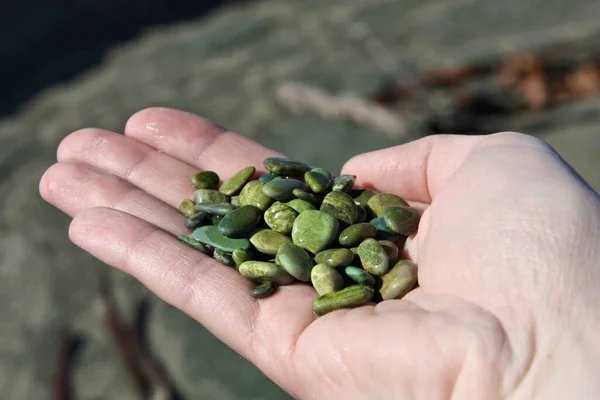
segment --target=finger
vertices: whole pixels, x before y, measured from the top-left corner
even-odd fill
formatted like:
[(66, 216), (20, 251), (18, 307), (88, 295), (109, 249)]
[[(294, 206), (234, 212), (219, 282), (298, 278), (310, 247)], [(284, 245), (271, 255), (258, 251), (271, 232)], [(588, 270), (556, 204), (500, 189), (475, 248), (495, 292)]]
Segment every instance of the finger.
[(232, 132), (228, 132), (209, 121), (196, 115), (176, 110), (165, 108), (149, 108), (133, 115), (126, 124), (125, 134), (162, 152), (201, 169), (211, 168), (225, 177), (246, 166), (253, 165), (261, 171), (264, 158), (281, 155), (245, 137)]
[(159, 297), (197, 320), (215, 335), (274, 379), (285, 381), (283, 365), (289, 362), (286, 358), (291, 356), (298, 336), (313, 319), (311, 304), (315, 295), (313, 290), (305, 285), (293, 285), (280, 287), (272, 297), (260, 300), (252, 299), (247, 292), (250, 285), (235, 269), (226, 267), (206, 256), (180, 243), (176, 239), (146, 222), (128, 214), (116, 210), (104, 208), (86, 209), (77, 215), (70, 226), (69, 235), (73, 242), (102, 261), (119, 269), (139, 280)]

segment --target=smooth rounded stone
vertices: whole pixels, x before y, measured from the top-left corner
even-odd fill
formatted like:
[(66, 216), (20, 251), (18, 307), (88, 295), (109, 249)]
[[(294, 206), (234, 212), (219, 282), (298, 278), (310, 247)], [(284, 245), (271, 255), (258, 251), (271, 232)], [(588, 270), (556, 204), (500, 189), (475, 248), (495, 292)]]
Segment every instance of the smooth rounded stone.
[(346, 224), (350, 225), (354, 223), (357, 215), (357, 207), (352, 198), (344, 192), (337, 191), (328, 193), (324, 198), (320, 208), (320, 210), (329, 214)]
[(219, 189), (220, 192), (228, 196), (230, 196), (238, 193), (247, 182), (251, 179), (255, 172), (255, 167), (251, 166), (242, 169), (229, 179), (224, 181)]
[(292, 243), (284, 243), (279, 247), (276, 258), (276, 263), (283, 267), (288, 273), (297, 279), (304, 282), (309, 282), (311, 279), (311, 273), (314, 263), (310, 255), (302, 248)]
[(356, 204), (366, 208), (369, 200), (378, 193), (376, 191), (369, 189), (360, 189), (358, 194), (354, 196), (354, 200)]
[(394, 232), (405, 236), (409, 236), (417, 230), (420, 219), (420, 215), (418, 211), (412, 208), (405, 206), (390, 206), (385, 209), (383, 217), (386, 224), (389, 229)]
[(301, 213), (308, 210), (316, 210), (316, 207), (311, 203), (307, 201), (296, 198), (285, 203), (285, 204), (294, 209), (297, 213)]
[(364, 285), (374, 287), (376, 283), (375, 278), (369, 273), (363, 269), (353, 266), (347, 266), (345, 269), (345, 274), (349, 277), (354, 281), (360, 285)]
[(306, 164), (292, 159), (286, 158), (271, 157), (264, 160), (263, 164), (268, 171), (273, 174), (279, 176), (289, 176), (300, 177), (310, 170), (310, 167)]
[(363, 241), (358, 247), (358, 253), (363, 269), (376, 276), (383, 276), (389, 269), (389, 260), (386, 253), (381, 244), (374, 239), (370, 238)]
[(370, 223), (376, 227), (377, 233), (376, 238), (382, 240), (388, 240), (394, 242), (398, 241), (400, 239), (400, 235), (390, 230), (387, 226), (383, 217), (378, 217), (371, 220)]
[(332, 174), (328, 170), (318, 167), (320, 168), (315, 168), (311, 169), (311, 172), (315, 172), (320, 174), (324, 176), (330, 180), (330, 182), (332, 178)]
[(249, 291), (250, 295), (255, 298), (265, 298), (270, 296), (275, 292), (276, 288), (276, 286), (270, 281), (265, 281), (258, 285), (254, 288)]
[(234, 266), (235, 264), (230, 254), (223, 251), (219, 249), (215, 249), (213, 253), (213, 258), (217, 261), (227, 266)]
[(197, 212), (206, 212), (210, 214), (215, 215), (224, 216), (236, 209), (237, 207), (231, 204), (227, 203), (216, 204), (210, 203), (200, 203), (195, 205), (194, 210)]
[(285, 204), (276, 201), (270, 208), (265, 211), (264, 216), (264, 220), (269, 227), (275, 231), (283, 234), (287, 234), (291, 233), (294, 221), (299, 214), (294, 209)]
[(340, 233), (339, 239), (339, 243), (343, 246), (349, 247), (359, 243), (368, 238), (375, 238), (377, 231), (375, 226), (368, 222), (364, 223), (354, 224), (349, 226)]
[(263, 185), (262, 191), (264, 194), (276, 200), (282, 201), (291, 199), (295, 197), (293, 191), (297, 189), (301, 190), (305, 190), (307, 189), (306, 185), (302, 182), (298, 180), (294, 179), (275, 179)]
[(377, 194), (373, 196), (368, 200), (367, 205), (367, 210), (371, 218), (378, 217), (382, 217), (384, 213), (385, 208), (392, 206), (408, 206), (408, 203), (400, 197), (393, 194), (385, 193)]
[(334, 268), (327, 264), (322, 263), (314, 266), (310, 273), (310, 280), (312, 284), (319, 296), (329, 293), (337, 291), (343, 288), (343, 284), (344, 284), (342, 275)]
[(239, 207), (239, 196), (232, 196), (230, 199), (230, 203), (235, 206)]
[(236, 266), (238, 267), (243, 263), (250, 260), (252, 256), (251, 252), (248, 250), (240, 248), (236, 248), (232, 253), (232, 258)]
[(272, 204), (274, 200), (262, 192), (264, 184), (258, 181), (251, 181), (246, 184), (242, 190), (239, 195), (239, 206), (250, 205), (254, 206), (264, 212)]
[(290, 238), (280, 233), (270, 229), (262, 229), (250, 237), (250, 241), (255, 248), (260, 252), (264, 254), (272, 255), (276, 255), (279, 248), (282, 244), (291, 242)]
[(179, 236), (178, 234), (178, 239), (183, 243), (196, 250), (198, 250), (205, 254), (210, 254), (211, 250), (205, 245), (201, 242), (197, 240), (196, 240), (192, 237), (185, 236), (180, 234)]
[[(361, 205), (357, 205), (357, 214), (356, 218), (355, 223), (358, 223), (367, 222), (367, 213), (366, 209), (362, 206)], [(233, 205), (233, 200), (232, 203)]]
[(179, 212), (183, 215), (189, 218), (193, 217), (196, 213), (194, 210), (195, 205), (193, 201), (189, 199), (184, 199), (180, 204), (178, 207)]
[(335, 268), (339, 267), (343, 267), (347, 266), (351, 264), (354, 258), (354, 254), (350, 250), (342, 248), (335, 248), (321, 251), (315, 255), (315, 261), (318, 263), (326, 263)]
[(297, 216), (292, 229), (292, 239), (295, 244), (307, 250), (313, 254), (315, 254), (330, 246), (336, 238), (339, 228), (339, 221), (325, 212), (314, 210), (307, 210)]
[(399, 256), (399, 249), (397, 245), (391, 241), (387, 240), (378, 240), (378, 241), (382, 246), (386, 252), (387, 255), (389, 260), (390, 265), (391, 265), (397, 261)]
[(300, 199), (308, 202), (314, 205), (319, 205), (320, 202), (318, 198), (313, 194), (301, 189), (294, 189), (292, 193), (298, 199)]
[(194, 199), (195, 203), (210, 203), (217, 204), (228, 203), (229, 199), (226, 195), (216, 190), (208, 189), (199, 189), (194, 192)]
[(318, 172), (310, 171), (304, 174), (304, 179), (306, 183), (310, 190), (315, 193), (319, 193), (323, 192), (328, 188), (331, 183), (331, 179)]
[(193, 186), (197, 189), (215, 189), (218, 187), (220, 180), (219, 176), (215, 172), (211, 171), (202, 171), (192, 176), (191, 181)]
[(226, 236), (233, 237), (240, 237), (256, 227), (261, 220), (262, 216), (262, 211), (251, 205), (246, 205), (236, 209), (225, 215), (218, 225), (219, 232)]
[(260, 283), (266, 281), (270, 281), (278, 285), (286, 285), (291, 283), (294, 281), (294, 277), (289, 274), (280, 266), (274, 263), (261, 261), (246, 261), (239, 266), (238, 270), (242, 276), (249, 280)]
[(257, 180), (264, 184), (269, 182), (278, 177), (275, 175), (271, 173), (267, 173), (262, 175)]
[(189, 229), (195, 229), (201, 226), (207, 221), (209, 214), (205, 212), (199, 212), (197, 213), (191, 217), (186, 219), (184, 223), (185, 227)]
[(355, 175), (344, 174), (336, 178), (333, 182), (332, 189), (333, 191), (350, 192), (356, 179)]
[(408, 260), (400, 260), (389, 272), (382, 277), (382, 285), (379, 290), (382, 300), (400, 299), (412, 290), (417, 285), (418, 271), (417, 265)]
[(374, 291), (370, 286), (352, 285), (341, 290), (323, 295), (314, 299), (312, 307), (314, 312), (319, 315), (324, 315), (330, 312), (342, 309), (354, 308), (367, 303), (373, 298)]
[(217, 226), (210, 225), (198, 228), (193, 232), (192, 237), (196, 240), (204, 244), (231, 254), (235, 249), (240, 248), (247, 250), (250, 250), (250, 243), (248, 239), (243, 238), (235, 239), (226, 237), (220, 233)]

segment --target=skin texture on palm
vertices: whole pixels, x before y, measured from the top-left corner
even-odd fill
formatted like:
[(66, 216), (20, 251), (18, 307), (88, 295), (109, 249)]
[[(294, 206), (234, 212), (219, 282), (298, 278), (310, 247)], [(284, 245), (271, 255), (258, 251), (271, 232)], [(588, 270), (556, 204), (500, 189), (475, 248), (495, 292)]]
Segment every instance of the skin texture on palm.
[[(440, 135), (352, 158), (341, 172), (358, 175), (357, 184), (401, 195), (424, 211), (418, 234), (407, 242), (409, 256), (418, 262), (420, 287), (401, 300), (332, 313), (316, 320), (311, 310), (314, 290), (306, 285), (283, 286), (275, 297), (253, 300), (247, 293), (251, 284), (234, 271), (176, 241), (175, 235), (186, 232), (176, 206), (194, 193), (188, 179), (198, 170), (213, 169), (223, 178), (250, 164), (260, 167), (264, 158), (281, 155), (197, 116), (174, 110), (157, 108), (141, 111), (130, 118), (123, 135), (96, 129), (85, 129), (67, 136), (58, 148), (58, 163), (49, 168), (39, 184), (44, 199), (74, 218), (69, 233), (73, 242), (101, 260), (135, 277), (161, 298), (190, 315), (297, 398), (423, 398), (554, 398), (560, 385), (576, 384), (580, 394), (598, 389), (583, 380), (583, 368), (598, 368), (584, 353), (597, 357), (598, 346), (590, 332), (599, 327), (598, 313), (590, 308), (599, 300), (600, 269), (593, 267), (599, 258), (600, 207), (598, 197), (550, 148), (536, 139), (516, 133), (469, 137)], [(558, 380), (554, 360), (570, 356), (573, 363)]]

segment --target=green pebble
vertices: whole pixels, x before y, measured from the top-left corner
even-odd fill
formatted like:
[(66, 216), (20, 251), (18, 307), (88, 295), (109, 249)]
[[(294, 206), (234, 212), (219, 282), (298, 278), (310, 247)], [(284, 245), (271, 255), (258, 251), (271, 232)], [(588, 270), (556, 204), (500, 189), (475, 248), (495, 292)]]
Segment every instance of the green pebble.
[(390, 206), (385, 209), (383, 217), (388, 228), (394, 232), (405, 236), (409, 236), (417, 230), (419, 224), (420, 218), (419, 212), (412, 208), (405, 206)]
[(232, 196), (230, 199), (230, 203), (235, 206), (239, 207), (239, 196)]
[(342, 309), (354, 308), (369, 302), (372, 298), (374, 293), (373, 289), (367, 286), (357, 285), (352, 285), (341, 290), (323, 295), (314, 299), (312, 307), (314, 312), (319, 315), (324, 315), (330, 312)]
[(379, 194), (377, 192), (370, 189), (363, 189), (358, 191), (360, 192), (358, 195), (354, 196), (354, 200), (356, 204), (361, 206), (363, 207), (367, 207), (367, 204), (369, 200), (370, 199), (377, 194)]
[(399, 249), (397, 245), (391, 241), (387, 240), (378, 240), (378, 241), (382, 246), (386, 252), (387, 255), (389, 260), (390, 265), (394, 263), (398, 260), (399, 254)]
[(315, 254), (325, 249), (336, 239), (339, 228), (339, 221), (325, 212), (314, 210), (308, 210), (298, 215), (294, 223), (292, 231), (292, 239), (295, 244), (307, 250), (313, 254)]
[(387, 240), (394, 242), (398, 241), (400, 239), (400, 235), (390, 230), (387, 226), (383, 217), (378, 217), (371, 220), (370, 223), (374, 225), (377, 230), (377, 234), (376, 239)]
[(374, 287), (376, 283), (375, 278), (370, 274), (366, 271), (364, 269), (353, 266), (349, 266), (345, 268), (345, 274), (349, 277), (354, 281), (360, 285), (364, 285)]
[(384, 213), (385, 208), (392, 206), (408, 206), (407, 202), (401, 198), (393, 194), (385, 193), (377, 194), (371, 197), (367, 202), (367, 210), (371, 218), (382, 217)]
[(264, 212), (273, 203), (273, 199), (265, 195), (262, 190), (264, 184), (258, 181), (251, 181), (246, 184), (242, 190), (239, 195), (239, 206), (250, 205), (254, 206)]
[(270, 173), (267, 173), (262, 175), (257, 179), (262, 183), (267, 183), (271, 181), (276, 178), (278, 176)]
[(408, 260), (400, 260), (391, 270), (382, 277), (382, 285), (379, 290), (382, 300), (400, 299), (412, 290), (417, 285), (418, 270), (417, 265)]
[(196, 214), (194, 210), (194, 205), (195, 205), (193, 201), (189, 199), (184, 199), (180, 204), (178, 208), (179, 212), (183, 215), (189, 218), (193, 217)]
[(251, 179), (255, 172), (255, 167), (250, 166), (241, 170), (229, 179), (223, 182), (223, 183), (219, 189), (220, 192), (228, 196), (230, 196), (238, 193), (247, 182)]
[(207, 219), (209, 214), (205, 212), (198, 212), (190, 218), (187, 218), (184, 223), (185, 227), (189, 229), (195, 229), (201, 226), (205, 223)]
[(224, 216), (236, 209), (237, 207), (231, 204), (225, 203), (220, 204), (206, 203), (200, 203), (195, 205), (194, 210), (197, 212), (206, 212), (215, 215)]
[(270, 157), (264, 160), (263, 164), (268, 171), (273, 174), (278, 176), (282, 176), (291, 177), (291, 176), (300, 177), (304, 175), (310, 168), (307, 164), (287, 158)]
[(355, 175), (349, 175), (345, 174), (340, 176), (336, 178), (333, 182), (332, 190), (334, 191), (349, 192), (352, 190), (356, 177)]
[(312, 171), (308, 171), (304, 176), (304, 179), (307, 185), (313, 193), (319, 193), (323, 192), (328, 188), (331, 183), (331, 179), (320, 173)]
[(331, 192), (326, 195), (321, 205), (320, 210), (329, 214), (346, 224), (349, 225), (353, 224), (357, 215), (357, 207), (352, 198), (346, 193), (337, 191), (335, 192)]
[(287, 200), (294, 198), (293, 190), (297, 189), (302, 190), (307, 190), (306, 185), (302, 182), (298, 180), (294, 179), (276, 179), (265, 184), (262, 189), (262, 192), (266, 195), (276, 200), (282, 201)]
[(259, 282), (270, 281), (278, 285), (286, 285), (291, 283), (294, 281), (294, 277), (289, 274), (280, 266), (274, 263), (259, 261), (246, 261), (240, 265), (238, 269), (241, 275), (250, 281)]
[(223, 251), (219, 249), (215, 249), (213, 253), (213, 258), (217, 261), (227, 266), (234, 266), (235, 264), (230, 254)]
[(316, 208), (314, 205), (307, 201), (299, 199), (296, 198), (285, 203), (287, 205), (293, 209), (298, 213), (301, 213), (308, 210), (316, 210)]
[(220, 233), (217, 226), (204, 226), (196, 229), (193, 233), (192, 237), (196, 240), (202, 243), (223, 251), (229, 253), (233, 252), (235, 249), (240, 248), (248, 250), (250, 247), (250, 242), (246, 238), (235, 239), (226, 237)]
[(331, 181), (332, 177), (332, 174), (327, 170), (323, 168), (314, 168), (310, 170), (312, 171), (310, 172), (315, 172), (320, 174), (324, 176)]
[(258, 285), (254, 288), (249, 291), (250, 295), (255, 298), (265, 298), (270, 296), (275, 292), (276, 288), (276, 286), (270, 281), (265, 281)]
[(358, 247), (358, 254), (363, 268), (368, 272), (376, 276), (383, 276), (389, 269), (389, 260), (385, 251), (379, 242), (371, 238), (369, 239), (365, 239)]
[(357, 205), (357, 214), (356, 218), (355, 223), (358, 223), (367, 222), (367, 213), (366, 209), (362, 206), (361, 205)]
[(320, 201), (315, 195), (304, 190), (300, 189), (294, 189), (292, 193), (298, 199), (300, 199), (308, 202), (314, 205), (319, 205)]
[(326, 263), (333, 267), (345, 267), (351, 264), (354, 258), (354, 254), (350, 250), (341, 248), (337, 248), (335, 249), (330, 249), (324, 250), (320, 252), (315, 255), (315, 261), (318, 263)]
[(290, 238), (280, 233), (270, 229), (262, 229), (250, 237), (250, 241), (255, 248), (260, 252), (264, 254), (272, 255), (276, 255), (279, 248), (282, 244), (286, 243), (291, 242)]
[(196, 174), (191, 178), (192, 184), (196, 189), (215, 189), (218, 187), (220, 180), (219, 176), (213, 171), (203, 171)]
[(189, 246), (190, 247), (200, 251), (205, 254), (210, 254), (210, 249), (202, 243), (199, 241), (194, 239), (194, 238), (183, 235), (178, 235), (178, 239), (183, 243)]
[(276, 258), (276, 263), (283, 267), (288, 273), (297, 279), (304, 282), (308, 282), (311, 280), (310, 276), (312, 268), (314, 264), (313, 260), (309, 254), (302, 248), (292, 243), (284, 243), (279, 247)]
[(224, 235), (230, 237), (239, 237), (245, 234), (255, 228), (261, 220), (262, 214), (261, 210), (251, 205), (245, 205), (234, 210), (228, 213), (218, 224), (219, 232)]
[(236, 248), (232, 253), (232, 258), (236, 266), (238, 267), (243, 263), (250, 260), (251, 259), (251, 255), (250, 251), (242, 248)]
[(275, 231), (283, 234), (287, 234), (291, 233), (294, 221), (299, 214), (292, 208), (285, 204), (276, 201), (270, 208), (265, 211), (264, 215), (264, 219), (268, 226)]
[(344, 284), (342, 275), (334, 268), (327, 264), (322, 263), (314, 266), (310, 273), (310, 280), (314, 288), (319, 296), (329, 293), (337, 291), (343, 288), (343, 284)]
[(195, 203), (210, 203), (217, 204), (228, 203), (229, 199), (226, 195), (216, 190), (208, 189), (199, 189), (194, 192), (194, 199)]
[(377, 231), (375, 226), (368, 222), (364, 223), (354, 224), (349, 226), (340, 233), (339, 239), (339, 243), (343, 246), (349, 247), (359, 243), (368, 238), (375, 238)]

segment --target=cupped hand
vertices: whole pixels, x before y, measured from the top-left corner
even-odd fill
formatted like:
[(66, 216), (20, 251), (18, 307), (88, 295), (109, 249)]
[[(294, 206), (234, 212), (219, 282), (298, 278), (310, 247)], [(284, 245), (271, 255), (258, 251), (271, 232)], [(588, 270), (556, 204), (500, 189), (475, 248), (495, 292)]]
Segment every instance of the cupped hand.
[(261, 168), (263, 159), (278, 154), (242, 136), (227, 131), (200, 117), (174, 110), (155, 108), (136, 113), (127, 123), (124, 135), (97, 129), (85, 129), (71, 134), (58, 146), (57, 163), (48, 169), (40, 183), (42, 198), (74, 218), (68, 232), (73, 242), (99, 259), (137, 278), (159, 297), (193, 317), (297, 399), (396, 399), (597, 398), (600, 394), (600, 346), (598, 342), (600, 286), (600, 199), (545, 143), (526, 135), (507, 133), (483, 136), (432, 136), (400, 146), (353, 157), (341, 172), (358, 175), (357, 185), (400, 195), (424, 211), (417, 234), (407, 240), (407, 255), (419, 265), (419, 287), (404, 298), (315, 317), (310, 306), (316, 294), (308, 285), (283, 286), (273, 297), (257, 300), (248, 295), (249, 283), (235, 271), (180, 243), (175, 235), (187, 232), (176, 206), (194, 193), (189, 178), (199, 170), (214, 170), (223, 178), (250, 164)]

